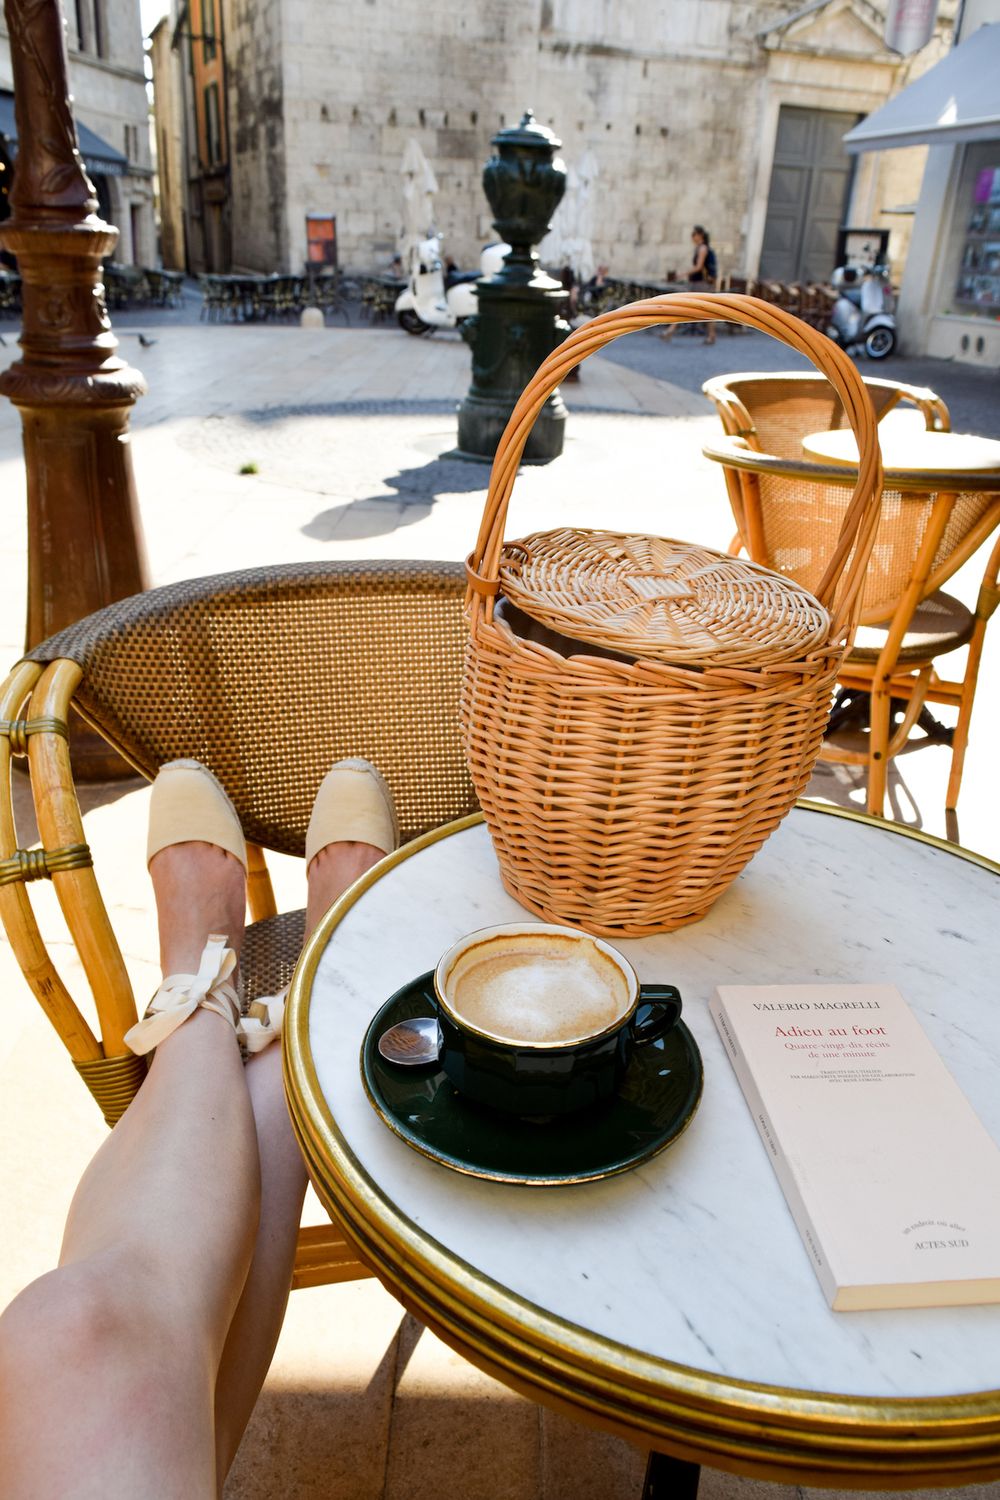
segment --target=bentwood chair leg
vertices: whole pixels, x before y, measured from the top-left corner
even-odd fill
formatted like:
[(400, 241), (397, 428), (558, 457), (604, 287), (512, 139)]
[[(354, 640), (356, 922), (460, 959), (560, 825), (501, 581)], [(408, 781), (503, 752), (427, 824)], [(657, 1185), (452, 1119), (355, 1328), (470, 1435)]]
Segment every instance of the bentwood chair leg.
[(641, 1500), (696, 1500), (700, 1477), (700, 1465), (651, 1451), (648, 1460)]
[(870, 815), (881, 817), (883, 812), (887, 781), (891, 710), (891, 696), (888, 688), (872, 691), (870, 713), (867, 809)]
[(976, 625), (969, 646), (968, 660), (963, 682), (958, 721), (953, 735), (951, 768), (946, 799), (946, 810), (952, 812), (956, 809), (962, 775), (985, 632), (987, 623), (1000, 604), (1000, 587), (997, 582), (1000, 571), (1000, 538), (994, 546), (982, 580), (976, 610)]
[(963, 683), (958, 720), (953, 733), (951, 765), (946, 797), (946, 812), (956, 811), (969, 735), (971, 717), (985, 630), (985, 621), (979, 621), (969, 646), (968, 665)]
[(277, 915), (277, 906), (263, 849), (258, 845), (247, 842), (248, 867), (247, 898), (251, 920), (257, 922)]

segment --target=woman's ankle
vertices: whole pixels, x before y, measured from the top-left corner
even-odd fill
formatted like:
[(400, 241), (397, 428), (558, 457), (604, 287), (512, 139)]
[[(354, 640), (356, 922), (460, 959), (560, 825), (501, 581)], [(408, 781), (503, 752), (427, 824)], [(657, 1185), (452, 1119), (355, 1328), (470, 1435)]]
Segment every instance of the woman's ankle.
[(330, 907), (351, 885), (384, 857), (384, 851), (373, 845), (359, 842), (338, 842), (327, 845), (317, 853), (310, 863), (307, 871), (308, 893), (306, 912), (306, 936), (310, 935)]
[(154, 856), (149, 868), (157, 904), (161, 965), (164, 977), (179, 973), (196, 973), (210, 933), (221, 933), (238, 958), (243, 939), (246, 909), (246, 876), (238, 860), (218, 847), (196, 841), (169, 846)]

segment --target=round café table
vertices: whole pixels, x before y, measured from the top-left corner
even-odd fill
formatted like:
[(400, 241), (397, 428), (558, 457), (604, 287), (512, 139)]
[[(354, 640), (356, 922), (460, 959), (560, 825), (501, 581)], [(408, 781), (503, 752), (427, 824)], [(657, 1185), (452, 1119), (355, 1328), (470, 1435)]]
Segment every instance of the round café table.
[[(879, 426), (878, 435), (885, 470), (900, 473), (932, 474), (937, 476), (1000, 473), (1000, 442), (968, 434), (922, 430), (891, 420), (897, 414), (890, 412)], [(802, 439), (803, 455), (813, 461), (857, 468), (858, 462), (857, 444), (852, 429), (847, 428), (809, 434)]]
[(308, 944), (293, 980), (284, 1032), (286, 1086), (293, 1122), (317, 1192), (386, 1286), (419, 1318), (474, 1363), (527, 1395), (676, 1459), (684, 1472), (701, 1463), (752, 1476), (843, 1488), (902, 1488), (979, 1482), (1000, 1476), (1000, 1306), (833, 1313), (825, 1301), (706, 1006), (718, 982), (888, 981), (898, 985), (995, 1140), (1000, 1140), (1000, 1019), (996, 956), (1000, 866), (898, 825), (801, 802), (702, 921), (669, 934), (619, 943), (644, 981), (676, 982), (706, 1070), (702, 1103), (686, 1131), (665, 1151), (623, 1175), (558, 1188), (511, 1185), (464, 1176), (420, 1155), (387, 1129), (365, 1098), (358, 1058), (369, 1020), (391, 992), (428, 969), (461, 933), (526, 916), (502, 885), (486, 828), (476, 816), (437, 830), (387, 857), (339, 900)]

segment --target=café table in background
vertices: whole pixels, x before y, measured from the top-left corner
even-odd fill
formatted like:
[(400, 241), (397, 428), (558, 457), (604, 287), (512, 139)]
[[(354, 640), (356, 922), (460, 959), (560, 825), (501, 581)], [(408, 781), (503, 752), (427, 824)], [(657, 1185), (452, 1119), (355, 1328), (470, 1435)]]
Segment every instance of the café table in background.
[[(968, 434), (929, 431), (912, 425), (912, 413), (898, 413), (900, 421), (893, 423), (891, 411), (879, 426), (878, 435), (885, 470), (906, 474), (925, 473), (940, 478), (954, 477), (960, 490), (962, 476), (1000, 471), (1000, 442)], [(853, 432), (848, 428), (809, 434), (802, 439), (803, 455), (811, 461), (857, 467), (858, 451)]]

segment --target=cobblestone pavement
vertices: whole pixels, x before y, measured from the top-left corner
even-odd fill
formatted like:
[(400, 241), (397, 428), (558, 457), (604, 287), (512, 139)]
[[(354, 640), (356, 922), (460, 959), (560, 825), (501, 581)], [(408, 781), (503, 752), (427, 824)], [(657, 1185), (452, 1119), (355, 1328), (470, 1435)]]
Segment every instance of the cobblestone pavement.
[[(676, 336), (669, 344), (659, 339), (655, 330), (618, 339), (598, 356), (697, 394), (707, 378), (735, 369), (773, 371), (810, 367), (808, 361), (765, 335), (744, 331), (733, 333), (721, 328), (715, 346), (706, 346), (701, 332)], [(951, 410), (954, 430), (1000, 438), (1000, 373), (960, 362), (895, 354), (885, 361), (873, 361), (861, 356), (857, 364), (863, 374), (897, 379), (908, 384), (929, 386), (945, 399)], [(121, 310), (114, 315), (115, 329), (127, 340), (140, 334), (155, 338), (159, 328), (207, 325), (201, 322), (202, 301), (195, 281), (186, 281), (182, 304), (178, 308)], [(359, 303), (349, 305), (350, 326), (379, 337), (399, 333), (394, 318), (372, 323), (363, 317)], [(10, 343), (17, 337), (18, 324), (9, 318), (0, 322), (0, 335)], [(342, 327), (342, 317), (330, 321)]]
[[(150, 348), (133, 337), (143, 323), (115, 320), (124, 353), (146, 374), (150, 389), (134, 411), (132, 444), (145, 531), (156, 582), (274, 561), (331, 557), (464, 557), (472, 543), (482, 511), (489, 466), (454, 459), (455, 405), (469, 382), (468, 352), (457, 337), (414, 340), (391, 328), (306, 332), (296, 328), (208, 326), (179, 321), (149, 325)], [(295, 1293), (267, 1385), (225, 1494), (235, 1500), (433, 1500), (444, 1488), (458, 1500), (638, 1500), (644, 1458), (636, 1449), (541, 1410), (480, 1375), (416, 1325), (378, 1285), (371, 1282)], [(511, 536), (565, 522), (665, 532), (724, 548), (733, 529), (720, 473), (699, 451), (718, 424), (697, 390), (704, 351), (694, 340), (637, 339), (641, 357), (588, 360), (580, 384), (566, 390), (570, 413), (565, 454), (556, 464), (524, 470), (518, 478), (509, 526)], [(6, 951), (0, 948), (5, 1024), (0, 1036), (0, 1306), (56, 1260), (63, 1217), (76, 1179), (103, 1135), (101, 1122)], [(128, 782), (86, 791), (86, 833), (135, 991), (147, 995), (155, 984), (155, 924), (142, 862), (147, 788)], [(0, 554), (8, 587), (0, 598), (0, 645), (11, 662), (22, 648), (25, 533), (19, 418), (0, 402), (0, 483), (9, 502), (0, 513)], [(998, 683), (996, 647), (985, 666), (961, 804), (965, 842), (996, 854), (1000, 833), (991, 747)], [(947, 753), (937, 748), (908, 756), (892, 771), (892, 808), (906, 820), (942, 833)], [(50, 888), (36, 884), (39, 919), (71, 990), (85, 990)], [(705, 1471), (701, 1500), (795, 1500), (796, 1490)], [(763, 340), (720, 338), (713, 355), (721, 369), (758, 367)], [(277, 857), (272, 862), (279, 908), (301, 903), (299, 863)], [(825, 772), (812, 791), (855, 805), (863, 794), (853, 775)], [(21, 782), (17, 792), (22, 843), (33, 839), (31, 811)], [(1000, 1486), (983, 1486), (964, 1495), (1000, 1500)], [(960, 589), (974, 599), (977, 580), (971, 573)], [(9, 339), (0, 365), (17, 356)], [(322, 1217), (312, 1200), (306, 1218)]]
[[(678, 336), (668, 343), (660, 340), (656, 331), (647, 331), (620, 339), (606, 349), (602, 357), (693, 392), (700, 391), (702, 383), (713, 376), (735, 370), (768, 372), (812, 368), (811, 363), (767, 335), (750, 332), (729, 335), (721, 330), (714, 345), (706, 345), (701, 335)], [(906, 384), (931, 387), (950, 407), (953, 430), (1000, 438), (1000, 372), (951, 361), (895, 355), (881, 362), (860, 357), (857, 362), (861, 375), (896, 380)]]
[[(393, 328), (307, 331), (295, 327), (195, 325), (160, 327), (151, 346), (142, 347), (120, 328), (122, 352), (146, 374), (150, 391), (135, 407), (132, 424), (138, 486), (154, 577), (157, 582), (274, 560), (330, 556), (464, 557), (472, 544), (485, 496), (489, 465), (455, 459), (455, 407), (469, 380), (469, 352), (455, 333), (418, 341)], [(614, 524), (726, 546), (733, 527), (719, 469), (701, 456), (701, 445), (717, 433), (717, 421), (697, 388), (703, 373), (686, 368), (693, 358), (731, 369), (756, 367), (773, 341), (754, 335), (721, 338), (707, 351), (697, 339), (633, 335), (611, 347), (640, 349), (632, 364), (602, 356), (584, 363), (580, 384), (563, 388), (570, 410), (564, 456), (554, 465), (525, 468), (514, 489), (509, 534), (562, 524)], [(988, 720), (995, 701), (996, 653), (988, 649), (963, 791), (960, 830), (966, 843), (987, 852), (1000, 848), (1000, 815), (992, 797)], [(938, 746), (899, 759), (892, 768), (893, 815), (936, 832), (946, 832), (940, 788), (948, 751)], [(0, 519), (0, 547), (12, 583), (0, 608), (0, 641), (10, 660), (18, 653), (23, 617), (24, 512), (11, 505)], [(23, 486), (19, 420), (12, 407), (0, 405), (0, 471), (12, 496)], [(837, 801), (858, 802), (861, 793), (854, 770), (824, 768), (812, 789)], [(972, 564), (955, 586), (972, 603), (979, 580)], [(16, 347), (0, 347), (0, 364), (16, 358)], [(669, 359), (676, 381), (654, 374)]]

